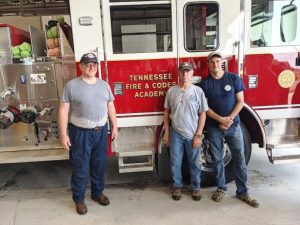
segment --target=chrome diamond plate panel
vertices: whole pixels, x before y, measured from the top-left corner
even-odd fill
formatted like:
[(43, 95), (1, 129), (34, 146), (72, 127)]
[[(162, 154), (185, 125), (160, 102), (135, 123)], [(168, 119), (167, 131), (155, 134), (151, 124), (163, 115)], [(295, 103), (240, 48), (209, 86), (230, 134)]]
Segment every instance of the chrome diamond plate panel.
[(76, 64), (75, 60), (70, 60), (66, 61), (63, 61), (62, 65), (63, 67), (63, 83), (64, 85), (69, 81), (76, 77)]
[(299, 143), (300, 141), (300, 125), (300, 121), (296, 118), (292, 119), (278, 119), (267, 121), (265, 121), (266, 127), (265, 125), (267, 139), (267, 143), (270, 144), (283, 144), (290, 143), (288, 144)]
[(136, 155), (146, 155), (148, 151), (150, 151), (154, 152), (155, 148), (156, 138), (155, 140), (156, 130), (157, 126), (149, 126), (147, 127), (137, 127), (121, 128), (119, 132), (119, 135), (117, 140), (113, 142), (113, 149), (120, 154), (125, 153), (125, 154)]
[(7, 27), (0, 27), (0, 64), (11, 64), (12, 62), (12, 55), (11, 48), (12, 46), (10, 34), (10, 29)]

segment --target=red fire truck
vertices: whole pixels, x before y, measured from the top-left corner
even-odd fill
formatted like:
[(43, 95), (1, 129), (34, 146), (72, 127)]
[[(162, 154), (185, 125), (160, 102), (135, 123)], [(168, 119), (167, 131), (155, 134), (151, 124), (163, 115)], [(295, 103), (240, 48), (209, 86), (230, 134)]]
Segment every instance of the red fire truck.
[[(208, 75), (207, 56), (211, 51), (218, 50), (224, 55), (223, 68), (235, 73), (242, 78), (245, 86), (245, 105), (240, 114), (245, 144), (245, 154), (248, 163), (251, 155), (251, 145), (256, 142), (261, 149), (266, 149), (270, 162), (276, 163), (300, 161), (300, 139), (299, 135), (300, 103), (300, 33), (299, 13), (300, 0), (233, 0), (229, 1), (221, 0), (208, 1), (190, 0), (88, 0), (84, 1), (68, 0), (67, 9), (70, 15), (73, 38), (75, 63), (74, 67), (79, 75), (78, 64), (82, 53), (95, 52), (99, 59), (99, 77), (109, 82), (115, 97), (119, 131), (119, 139), (111, 144), (108, 154), (118, 157), (120, 173), (155, 170), (161, 178), (168, 177), (168, 148), (162, 144), (163, 126), (163, 103), (167, 89), (178, 82), (177, 68), (180, 62), (189, 61), (194, 67), (193, 83), (197, 83)], [(23, 133), (31, 129), (40, 142), (31, 142), (25, 147), (0, 145), (0, 162), (36, 161), (67, 158), (58, 143), (54, 142), (50, 145), (51, 137), (58, 137), (52, 133), (57, 128), (55, 119), (57, 103), (35, 104), (37, 122), (27, 123), (23, 121)], [(203, 183), (210, 183), (212, 178), (212, 169), (208, 141), (204, 139), (202, 159)], [(55, 73), (57, 88), (72, 77), (68, 71), (70, 58), (58, 57), (62, 79)], [(230, 149), (225, 145), (224, 151), (227, 179), (231, 181), (233, 172)], [(34, 100), (26, 100), (23, 104), (18, 103), (15, 107), (22, 113)], [(12, 124), (10, 128), (1, 130), (3, 139), (16, 124)], [(44, 114), (39, 114), (44, 111), (53, 116), (47, 124)], [(7, 87), (0, 89), (4, 100), (7, 94)], [(27, 153), (29, 155), (21, 161), (19, 156)], [(43, 85), (42, 80), (31, 85)], [(54, 98), (59, 101), (60, 90)], [(29, 72), (28, 75), (48, 72)], [(55, 148), (55, 153), (49, 153)], [(58, 3), (67, 1), (53, 1)], [(54, 70), (58, 67), (55, 63)], [(27, 11), (25, 6), (23, 13)], [(28, 109), (25, 113), (28, 117)]]

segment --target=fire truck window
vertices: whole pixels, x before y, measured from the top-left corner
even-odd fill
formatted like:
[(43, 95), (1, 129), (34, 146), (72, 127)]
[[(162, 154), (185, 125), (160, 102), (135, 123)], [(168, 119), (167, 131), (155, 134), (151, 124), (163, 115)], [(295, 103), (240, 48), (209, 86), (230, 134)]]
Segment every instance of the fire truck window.
[(250, 34), (251, 44), (250, 42), (251, 47), (263, 47), (295, 45), (300, 45), (300, 30), (299, 15), (298, 9), (300, 8), (300, 0), (252, 0), (251, 5), (251, 30)]
[(172, 29), (171, 6), (170, 4), (158, 4), (149, 6), (149, 5), (141, 6), (143, 5), (117, 6), (111, 6), (110, 10), (111, 16), (111, 25), (112, 35), (113, 53), (117, 54), (134, 53), (166, 52), (172, 51), (173, 47), (172, 40)]
[(217, 3), (194, 3), (192, 4), (188, 4), (185, 9), (185, 48), (189, 51), (202, 51), (216, 49), (219, 43), (218, 32), (219, 8)]
[(282, 7), (281, 14), (281, 21), (280, 25), (281, 31), (281, 40), (284, 42), (290, 42), (294, 40), (295, 40), (297, 31), (298, 30), (294, 28), (297, 28), (297, 8), (295, 5), (291, 4)]

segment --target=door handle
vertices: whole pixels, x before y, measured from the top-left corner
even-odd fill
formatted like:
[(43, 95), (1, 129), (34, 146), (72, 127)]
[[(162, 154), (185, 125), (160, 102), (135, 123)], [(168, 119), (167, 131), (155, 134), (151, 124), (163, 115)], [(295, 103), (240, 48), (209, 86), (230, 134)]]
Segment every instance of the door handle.
[(48, 67), (43, 67), (40, 69), (43, 73), (44, 72), (50, 71), (50, 68)]

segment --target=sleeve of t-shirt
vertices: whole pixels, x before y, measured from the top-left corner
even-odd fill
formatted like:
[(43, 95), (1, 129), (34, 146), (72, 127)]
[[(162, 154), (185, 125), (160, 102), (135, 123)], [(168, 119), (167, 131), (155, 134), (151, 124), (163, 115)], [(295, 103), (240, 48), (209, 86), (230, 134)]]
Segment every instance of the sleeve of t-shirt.
[(235, 83), (235, 94), (245, 90), (245, 88), (241, 78), (237, 75), (234, 76), (236, 76)]
[(166, 109), (170, 109), (171, 108), (170, 105), (170, 100), (169, 102), (170, 94), (170, 88), (169, 88), (166, 94), (165, 100), (164, 103), (164, 108)]
[(108, 83), (106, 83), (108, 92), (108, 102), (111, 102), (115, 100), (114, 96)]
[(200, 99), (199, 105), (200, 103), (199, 111), (198, 113), (204, 112), (208, 111), (208, 106), (206, 98), (204, 93), (202, 89), (200, 87), (200, 97), (199, 101)]
[(204, 79), (203, 81), (202, 81), (198, 84), (196, 85), (199, 86), (201, 88), (204, 93), (204, 94), (206, 98), (206, 83)]
[(70, 93), (71, 93), (71, 89), (69, 83), (67, 83), (64, 88), (63, 93), (61, 99), (62, 102), (69, 103), (71, 102)]

